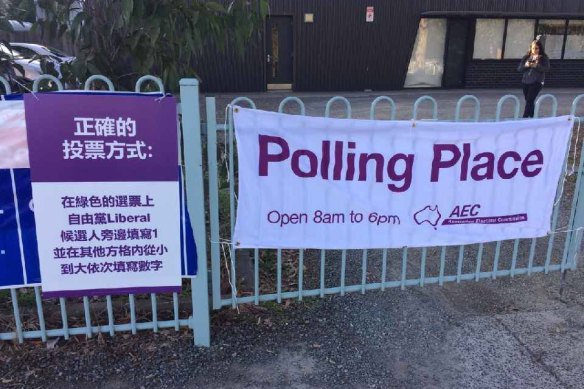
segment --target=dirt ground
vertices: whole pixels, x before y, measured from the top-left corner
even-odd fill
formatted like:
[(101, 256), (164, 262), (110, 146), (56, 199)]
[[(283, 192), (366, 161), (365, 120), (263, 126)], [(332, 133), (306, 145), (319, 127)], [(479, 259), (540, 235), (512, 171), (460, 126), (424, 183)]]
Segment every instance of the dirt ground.
[(279, 387), (310, 388), (355, 387), (492, 387), (580, 388), (584, 374), (584, 273), (579, 270), (568, 274), (564, 296), (559, 297), (560, 273), (449, 285), (411, 288), (308, 300), (279, 305), (270, 303), (259, 306), (242, 306), (240, 314), (230, 308), (212, 315), (212, 345), (209, 349), (193, 347), (191, 332), (163, 331), (157, 334), (146, 332), (132, 335), (105, 336), (87, 340), (81, 337), (54, 343), (29, 342), (19, 345), (8, 342), (0, 343), (0, 388), (208, 388)]

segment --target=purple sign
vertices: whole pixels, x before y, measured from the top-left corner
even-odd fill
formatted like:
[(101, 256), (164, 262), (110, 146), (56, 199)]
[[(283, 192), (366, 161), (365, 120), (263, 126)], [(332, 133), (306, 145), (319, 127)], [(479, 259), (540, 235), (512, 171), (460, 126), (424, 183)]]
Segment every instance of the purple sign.
[(25, 95), (25, 107), (40, 268), (44, 295), (48, 297), (179, 291), (181, 284), (180, 211), (179, 201), (177, 121), (176, 100), (171, 97), (160, 98), (148, 96), (64, 94)]
[[(24, 98), (25, 104), (32, 182), (145, 181), (174, 181), (178, 180), (176, 167), (178, 156), (176, 120), (176, 100), (172, 97), (156, 98), (143, 96), (111, 95), (82, 95), (63, 93), (26, 94)], [(175, 127), (168, 128), (169, 123)]]

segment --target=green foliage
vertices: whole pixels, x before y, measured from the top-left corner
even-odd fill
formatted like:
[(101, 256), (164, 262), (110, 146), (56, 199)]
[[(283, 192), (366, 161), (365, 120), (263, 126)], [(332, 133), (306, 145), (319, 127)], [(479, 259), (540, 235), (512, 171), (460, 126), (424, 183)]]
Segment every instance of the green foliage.
[(241, 51), (267, 13), (267, 0), (233, 0), (225, 6), (213, 1), (191, 0), (98, 0), (91, 1), (56, 0), (40, 0), (39, 4), (48, 14), (47, 20), (38, 22), (36, 27), (52, 38), (69, 38), (77, 49), (74, 63), (62, 66), (61, 71), (65, 82), (70, 84), (82, 82), (91, 74), (102, 74), (108, 77), (121, 89), (130, 89), (138, 77), (145, 74), (153, 74), (161, 77), (168, 91), (177, 89), (179, 78), (196, 76), (196, 72), (192, 65), (194, 56), (200, 55), (205, 43), (212, 40), (218, 48), (233, 47)]
[[(0, 31), (9, 34), (13, 32), (13, 27), (10, 21), (17, 21), (23, 24), (23, 22), (34, 22), (36, 17), (34, 0), (6, 0), (0, 2)], [(20, 90), (22, 87), (26, 88), (28, 83), (24, 76), (24, 71), (23, 66), (17, 63), (15, 55), (8, 40), (0, 40), (0, 76), (4, 77), (11, 85), (13, 90)], [(4, 93), (3, 87), (2, 90), (0, 93)]]
[(3, 3), (3, 9), (0, 9), (0, 13), (7, 18), (13, 20), (17, 20), (23, 22), (34, 22), (36, 18), (35, 7), (34, 0), (8, 0)]

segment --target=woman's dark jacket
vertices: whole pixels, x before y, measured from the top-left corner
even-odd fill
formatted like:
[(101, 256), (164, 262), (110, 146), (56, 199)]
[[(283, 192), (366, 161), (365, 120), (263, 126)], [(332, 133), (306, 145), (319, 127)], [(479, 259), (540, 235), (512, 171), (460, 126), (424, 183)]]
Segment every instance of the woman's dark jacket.
[(527, 62), (531, 55), (525, 55), (522, 59), (517, 69), (519, 72), (523, 72), (522, 83), (525, 84), (543, 83), (545, 80), (545, 72), (549, 71), (550, 67), (550, 63), (549, 59), (547, 55), (540, 56), (540, 59), (535, 67), (525, 67), (525, 63)]

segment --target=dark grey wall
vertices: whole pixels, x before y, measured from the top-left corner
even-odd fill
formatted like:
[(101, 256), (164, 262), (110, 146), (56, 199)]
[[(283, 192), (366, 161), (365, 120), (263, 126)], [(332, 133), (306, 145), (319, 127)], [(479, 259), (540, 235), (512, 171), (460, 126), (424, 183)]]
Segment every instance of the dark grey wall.
[[(423, 12), (471, 12), (480, 17), (482, 13), (499, 12), (503, 15), (540, 14), (559, 15), (582, 14), (584, 10), (584, 0), (270, 0), (271, 13), (275, 15), (292, 15), (294, 20), (294, 90), (302, 91), (386, 90), (402, 88), (417, 30), (419, 18)], [(202, 89), (208, 92), (265, 91), (265, 66), (263, 28), (249, 45), (242, 57), (229, 50), (223, 53), (210, 46), (197, 60), (195, 65), (202, 82)], [(470, 62), (467, 70), (468, 86), (488, 85), (479, 80), (482, 66), (506, 75), (509, 65), (505, 63), (495, 64)], [(557, 75), (559, 85), (570, 82), (568, 73), (573, 71), (584, 73), (583, 62), (576, 61)], [(375, 23), (365, 23), (365, 13), (367, 5), (375, 8)], [(314, 23), (308, 25), (302, 21), (304, 13), (314, 13)], [(549, 84), (553, 85), (555, 76), (550, 76)]]
[[(516, 71), (519, 60), (506, 60), (502, 61), (490, 60), (469, 62), (466, 71), (466, 86), (473, 88), (516, 87), (520, 86), (522, 74)], [(571, 87), (584, 86), (584, 60), (569, 60), (565, 61), (555, 60), (550, 60), (551, 70), (546, 76), (545, 86), (558, 87)]]

